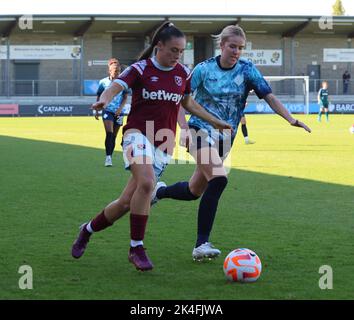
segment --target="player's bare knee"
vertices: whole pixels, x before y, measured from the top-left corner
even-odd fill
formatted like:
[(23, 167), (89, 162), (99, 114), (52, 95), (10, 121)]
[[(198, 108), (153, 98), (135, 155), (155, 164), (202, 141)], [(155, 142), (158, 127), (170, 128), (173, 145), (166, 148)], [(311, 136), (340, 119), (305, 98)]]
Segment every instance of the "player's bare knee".
[(191, 194), (195, 196), (195, 199), (198, 199), (204, 192), (206, 188), (206, 186), (201, 186), (189, 185), (189, 189), (191, 193)]
[(124, 212), (128, 212), (130, 209), (130, 201), (125, 201), (121, 203), (121, 211)]
[(143, 178), (138, 182), (137, 187), (139, 190), (139, 192), (141, 192), (145, 194), (150, 194), (153, 192), (155, 184), (155, 182), (153, 178)]

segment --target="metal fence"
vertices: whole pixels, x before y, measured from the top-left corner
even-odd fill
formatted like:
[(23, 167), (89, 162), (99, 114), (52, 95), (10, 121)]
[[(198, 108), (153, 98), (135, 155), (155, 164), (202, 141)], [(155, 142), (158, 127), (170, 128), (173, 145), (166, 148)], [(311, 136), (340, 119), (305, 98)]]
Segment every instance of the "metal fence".
[[(321, 87), (323, 81), (326, 81), (328, 84), (329, 95), (354, 95), (354, 80), (350, 80), (347, 86), (346, 91), (342, 79), (309, 79), (309, 92), (317, 94), (317, 93)], [(286, 79), (279, 81), (274, 81), (270, 80), (269, 82), (272, 88), (273, 92), (277, 95), (281, 95), (296, 96), (304, 94), (303, 81), (291, 79)]]
[(82, 91), (81, 84), (79, 80), (11, 80), (9, 83), (5, 81), (0, 81), (0, 96), (80, 96)]
[(318, 91), (321, 87), (321, 83), (325, 80), (328, 84), (328, 90), (330, 95), (353, 95), (354, 93), (354, 80), (350, 80), (347, 89), (345, 93), (345, 87), (342, 79), (319, 79), (313, 80), (311, 79), (309, 80), (310, 92), (318, 92)]
[[(0, 96), (79, 96), (83, 94), (83, 86), (80, 80), (11, 80), (9, 83), (5, 81), (0, 81)], [(327, 81), (329, 93), (331, 95), (354, 95), (354, 80), (350, 80), (348, 86), (346, 93), (342, 79), (318, 79), (314, 80), (310, 79), (309, 82), (310, 93), (317, 93), (321, 86), (322, 81)], [(303, 95), (303, 90), (301, 82), (297, 82), (291, 79), (278, 82), (271, 83), (274, 92), (278, 94), (293, 95)]]

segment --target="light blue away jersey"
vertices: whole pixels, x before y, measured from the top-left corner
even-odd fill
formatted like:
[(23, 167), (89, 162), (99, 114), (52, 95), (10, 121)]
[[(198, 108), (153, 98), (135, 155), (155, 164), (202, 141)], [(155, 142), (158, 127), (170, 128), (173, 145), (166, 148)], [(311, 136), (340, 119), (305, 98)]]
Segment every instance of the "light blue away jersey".
[[(268, 94), (272, 92), (270, 87), (253, 63), (244, 58), (240, 58), (234, 67), (229, 69), (222, 68), (220, 64), (220, 56), (216, 56), (198, 64), (193, 71), (192, 76), (192, 91), (196, 91), (195, 100), (209, 112), (216, 117), (231, 124), (234, 130), (232, 139), (234, 139), (249, 92), (253, 89), (261, 100)], [(192, 115), (189, 121), (189, 125), (202, 129), (207, 130), (213, 139), (224, 139), (225, 137), (217, 131), (207, 122), (196, 116)]]
[[(121, 92), (113, 98), (109, 105), (106, 108), (106, 110), (112, 113), (115, 113), (121, 104), (125, 93), (127, 93), (129, 92), (124, 90)], [(97, 96), (100, 96), (106, 88), (110, 86), (113, 81), (108, 77), (104, 78), (99, 81), (99, 86), (97, 92)], [(119, 115), (123, 115), (122, 113)]]

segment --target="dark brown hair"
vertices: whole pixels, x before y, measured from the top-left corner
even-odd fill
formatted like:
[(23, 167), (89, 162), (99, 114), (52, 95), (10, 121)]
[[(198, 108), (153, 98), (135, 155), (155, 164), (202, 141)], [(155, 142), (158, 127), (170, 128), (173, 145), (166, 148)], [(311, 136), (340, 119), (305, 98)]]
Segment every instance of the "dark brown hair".
[(160, 40), (163, 44), (164, 43), (174, 37), (178, 38), (185, 37), (184, 33), (174, 26), (174, 24), (168, 21), (166, 21), (156, 30), (152, 38), (151, 43), (147, 48), (145, 48), (139, 56), (137, 60), (143, 60), (149, 58), (153, 52), (154, 49)]
[(115, 58), (112, 58), (108, 60), (108, 66), (110, 66), (112, 64), (119, 64), (119, 60)]

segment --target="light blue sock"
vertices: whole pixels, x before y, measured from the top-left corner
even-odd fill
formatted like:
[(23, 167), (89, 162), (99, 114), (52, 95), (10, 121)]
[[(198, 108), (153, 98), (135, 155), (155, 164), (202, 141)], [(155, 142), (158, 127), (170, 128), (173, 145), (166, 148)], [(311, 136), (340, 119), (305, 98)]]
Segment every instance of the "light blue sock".
[(321, 121), (321, 117), (322, 113), (323, 112), (319, 111), (318, 116), (318, 121)]

